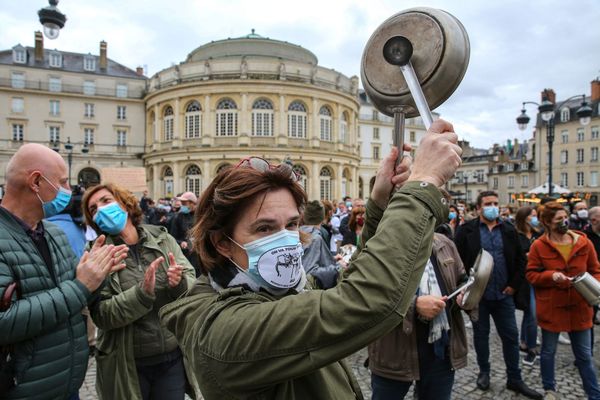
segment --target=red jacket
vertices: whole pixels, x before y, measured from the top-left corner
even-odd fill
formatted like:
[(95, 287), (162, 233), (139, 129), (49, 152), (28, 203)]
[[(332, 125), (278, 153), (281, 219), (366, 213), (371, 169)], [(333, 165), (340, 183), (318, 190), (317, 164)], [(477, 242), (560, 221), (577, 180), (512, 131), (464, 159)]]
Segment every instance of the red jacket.
[(569, 282), (555, 283), (552, 278), (553, 272), (561, 272), (570, 278), (587, 271), (600, 281), (600, 267), (594, 247), (590, 240), (585, 235), (572, 231), (567, 232), (573, 237), (574, 245), (567, 263), (546, 234), (542, 236), (532, 244), (528, 256), (528, 265), (526, 271), (526, 278), (533, 286), (535, 291), (538, 325), (544, 329), (553, 332), (566, 332), (586, 330), (592, 328), (592, 308)]

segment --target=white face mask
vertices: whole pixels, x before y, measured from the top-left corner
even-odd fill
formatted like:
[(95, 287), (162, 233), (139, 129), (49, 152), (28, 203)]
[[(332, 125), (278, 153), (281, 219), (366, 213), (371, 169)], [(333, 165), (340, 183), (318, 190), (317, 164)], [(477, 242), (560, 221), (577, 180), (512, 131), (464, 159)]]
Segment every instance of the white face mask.
[(579, 219), (583, 219), (584, 220), (588, 218), (588, 210), (586, 209), (581, 209), (583, 210), (578, 210), (576, 214)]

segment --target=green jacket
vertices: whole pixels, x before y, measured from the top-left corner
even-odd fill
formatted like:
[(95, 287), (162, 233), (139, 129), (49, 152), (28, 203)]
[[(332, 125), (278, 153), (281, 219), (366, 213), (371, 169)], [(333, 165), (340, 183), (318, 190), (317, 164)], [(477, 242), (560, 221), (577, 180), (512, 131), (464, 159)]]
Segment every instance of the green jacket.
[(160, 313), (162, 319), (177, 338), (206, 400), (219, 399), (362, 399), (362, 393), (351, 371), (342, 360), (392, 329), (402, 322), (431, 251), (433, 230), (437, 220), (441, 222), (448, 212), (439, 189), (425, 183), (414, 182), (406, 185), (394, 195), (377, 228), (382, 212), (370, 201), (367, 206), (367, 223), (363, 232), (367, 240), (364, 248), (354, 261), (351, 274), (335, 287), (328, 290), (308, 290), (298, 294), (276, 298), (265, 293), (253, 293), (240, 288), (232, 288), (216, 294), (205, 281), (199, 281), (187, 297), (163, 307)]
[(87, 304), (90, 293), (86, 287), (74, 277), (78, 262), (64, 233), (56, 225), (43, 221), (44, 233), (52, 258), (53, 270), (52, 276), (34, 243), (21, 226), (6, 210), (0, 207), (0, 296), (9, 284), (18, 280), (20, 296), (13, 295), (13, 304), (5, 311), (0, 313), (0, 346), (13, 346), (12, 355), (15, 365), (17, 385), (7, 393), (0, 393), (0, 399), (63, 399), (78, 390), (84, 380), (88, 358), (88, 346), (86, 329), (81, 311)]
[[(129, 290), (122, 291), (118, 273), (112, 273), (100, 294), (100, 300), (90, 305), (91, 316), (98, 328), (97, 351), (97, 374), (96, 386), (99, 398), (108, 400), (125, 399), (142, 399), (133, 352), (134, 344), (134, 322), (152, 312), (157, 312), (157, 301), (163, 303), (176, 300), (192, 286), (195, 279), (194, 269), (183, 255), (179, 246), (173, 237), (169, 235), (164, 227), (148, 225), (141, 225), (142, 235), (140, 251), (146, 261), (163, 256), (167, 260), (169, 251), (174, 254), (177, 264), (185, 267), (180, 285), (174, 288), (166, 288), (166, 275), (168, 261), (162, 263), (163, 271), (157, 271), (157, 284), (155, 296), (149, 296), (142, 290), (140, 285), (134, 285)], [(107, 237), (107, 244), (115, 243), (115, 237)], [(143, 269), (150, 265), (146, 262)], [(163, 285), (158, 284), (162, 279)]]

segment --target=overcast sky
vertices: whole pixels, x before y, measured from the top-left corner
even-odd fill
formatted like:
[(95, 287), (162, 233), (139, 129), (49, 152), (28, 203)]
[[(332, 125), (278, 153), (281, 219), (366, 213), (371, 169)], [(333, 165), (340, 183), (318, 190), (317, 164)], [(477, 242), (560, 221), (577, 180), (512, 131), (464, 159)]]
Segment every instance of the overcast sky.
[[(45, 47), (69, 51), (97, 54), (100, 40), (108, 41), (108, 57), (133, 69), (138, 65), (147, 66), (149, 76), (184, 59), (193, 49), (209, 41), (246, 35), (253, 28), (261, 35), (298, 44), (310, 50), (319, 58), (319, 65), (337, 70), (348, 76), (360, 75), (360, 60), (365, 43), (373, 32), (385, 19), (404, 9), (417, 6), (441, 8), (451, 13), (463, 23), (469, 35), (471, 46), (470, 64), (462, 83), (452, 97), (436, 110), (446, 119), (453, 123), (460, 138), (468, 140), (477, 147), (486, 147), (510, 138), (528, 139), (531, 135), (532, 127), (523, 133), (517, 129), (515, 119), (520, 111), (522, 101), (539, 101), (541, 89), (554, 88), (559, 100), (578, 94), (590, 95), (590, 82), (600, 74), (600, 1), (531, 0), (527, 1), (503, 0), (432, 0), (419, 2), (404, 0), (306, 0), (302, 1), (272, 0), (231, 0), (227, 1), (189, 0), (61, 0), (58, 8), (67, 15), (68, 20), (58, 39), (45, 41)], [(8, 49), (18, 43), (27, 46), (33, 46), (33, 31), (41, 29), (36, 10), (48, 5), (46, 0), (3, 0), (0, 12), (0, 49)], [(528, 113), (534, 121), (536, 109), (528, 108)]]

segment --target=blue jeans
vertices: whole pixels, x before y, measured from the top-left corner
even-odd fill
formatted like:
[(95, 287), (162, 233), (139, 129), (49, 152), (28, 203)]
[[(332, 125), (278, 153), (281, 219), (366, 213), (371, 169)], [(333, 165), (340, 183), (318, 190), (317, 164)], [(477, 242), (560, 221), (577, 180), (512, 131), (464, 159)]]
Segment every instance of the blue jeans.
[(482, 299), (479, 304), (479, 320), (473, 323), (473, 337), (479, 368), (481, 373), (490, 373), (489, 350), (490, 316), (493, 318), (498, 333), (501, 339), (504, 359), (507, 373), (507, 378), (509, 382), (516, 382), (522, 380), (519, 364), (519, 335), (515, 315), (515, 306), (512, 296), (507, 296), (500, 300), (490, 300)]
[(530, 302), (528, 310), (524, 311), (521, 326), (521, 342), (525, 344), (528, 350), (532, 350), (536, 348), (537, 344), (537, 331), (536, 308), (535, 296), (533, 287), (530, 287)]
[(170, 360), (153, 365), (136, 365), (141, 392), (143, 400), (160, 400), (164, 399), (175, 400), (179, 399), (183, 400), (185, 396), (185, 389), (186, 379), (182, 356), (180, 355)]
[[(590, 400), (600, 400), (600, 389), (596, 372), (592, 356), (590, 343), (591, 337), (590, 329), (582, 331), (575, 331), (569, 332), (572, 350), (576, 359), (575, 364), (577, 367), (583, 383), (583, 387)], [(547, 331), (542, 328), (542, 345), (540, 358), (542, 381), (545, 390), (555, 390), (555, 356), (559, 333)]]

